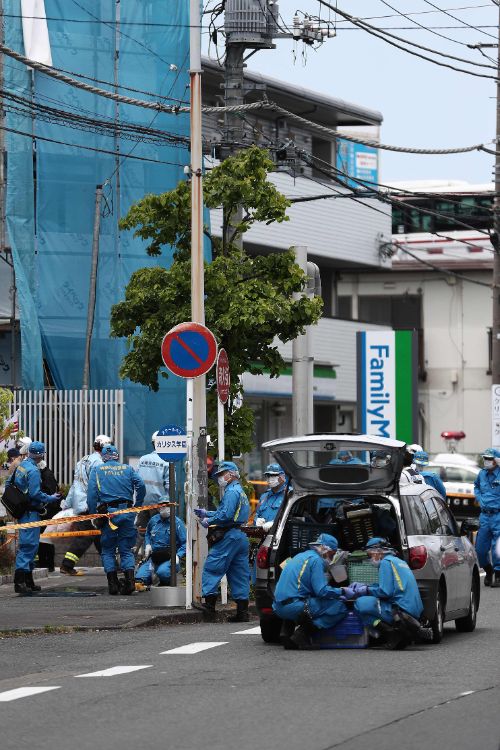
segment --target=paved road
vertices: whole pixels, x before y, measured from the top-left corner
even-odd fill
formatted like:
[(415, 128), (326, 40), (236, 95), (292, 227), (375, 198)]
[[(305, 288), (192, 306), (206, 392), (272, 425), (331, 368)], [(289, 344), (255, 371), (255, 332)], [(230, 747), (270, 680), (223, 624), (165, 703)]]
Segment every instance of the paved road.
[(266, 645), (254, 631), (256, 623), (236, 626), (228, 624), (171, 626), (163, 629), (19, 637), (0, 641), (0, 744), (3, 750), (30, 748), (57, 750), (97, 748), (101, 750), (188, 750), (214, 748), (221, 750), (251, 750), (265, 746), (278, 750), (362, 750), (416, 749), (463, 750), (478, 746), (483, 750), (498, 750), (500, 743), (500, 590), (484, 590), (479, 623), (475, 634), (459, 634), (449, 625), (442, 645), (414, 647), (403, 652), (387, 652), (381, 649), (357, 651), (288, 652), (279, 647)]

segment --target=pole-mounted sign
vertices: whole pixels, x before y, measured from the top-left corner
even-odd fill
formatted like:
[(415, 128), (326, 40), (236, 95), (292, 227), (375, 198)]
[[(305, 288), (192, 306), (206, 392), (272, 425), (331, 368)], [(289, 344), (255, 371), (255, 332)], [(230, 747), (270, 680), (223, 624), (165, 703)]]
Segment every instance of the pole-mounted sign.
[(227, 403), (229, 397), (230, 385), (230, 379), (229, 360), (225, 349), (220, 349), (217, 358), (216, 371), (217, 391), (219, 400), (223, 404)]
[(217, 354), (217, 342), (212, 332), (202, 324), (191, 322), (185, 322), (174, 327), (166, 334), (162, 342), (161, 351), (164, 364), (173, 374), (186, 378), (195, 378), (205, 374), (210, 370), (215, 362)]
[(158, 432), (154, 440), (155, 450), (161, 459), (168, 463), (171, 462), (179, 461), (185, 458), (187, 451), (187, 437), (186, 432), (183, 428), (170, 424), (161, 428)]

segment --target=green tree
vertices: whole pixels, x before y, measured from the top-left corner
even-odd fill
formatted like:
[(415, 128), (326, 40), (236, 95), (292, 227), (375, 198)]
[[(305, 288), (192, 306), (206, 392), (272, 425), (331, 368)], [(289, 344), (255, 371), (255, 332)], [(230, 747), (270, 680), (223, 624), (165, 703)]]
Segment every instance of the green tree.
[[(295, 262), (293, 250), (254, 257), (234, 244), (255, 222), (270, 223), (288, 221), (286, 210), (290, 203), (267, 178), (274, 166), (267, 152), (256, 147), (252, 147), (226, 160), (208, 173), (204, 179), (204, 203), (209, 208), (224, 208), (224, 217), (233, 216), (237, 206), (243, 206), (243, 218), (239, 223), (225, 227), (224, 240), (213, 236), (205, 226), (205, 233), (212, 242), (212, 262), (205, 265), (205, 307), (206, 323), (230, 357), (231, 389), (229, 407), (225, 412), (227, 456), (250, 450), (252, 446), (253, 414), (247, 406), (232, 410), (231, 402), (241, 390), (241, 375), (246, 372), (261, 374), (266, 371), (276, 378), (286, 365), (274, 343), (276, 338), (283, 342), (294, 339), (321, 316), (322, 299), (300, 296), (307, 282), (306, 276)], [(125, 291), (125, 299), (112, 307), (111, 332), (114, 337), (127, 337), (129, 349), (122, 363), (120, 375), (158, 390), (158, 375), (169, 377), (161, 358), (161, 342), (166, 332), (175, 325), (190, 319), (190, 185), (184, 181), (173, 190), (161, 195), (147, 195), (132, 207), (121, 222), (121, 229), (134, 230), (134, 235), (146, 240), (148, 255), (161, 256), (162, 248), (169, 245), (174, 248), (174, 259), (169, 269), (159, 266), (140, 269), (132, 274)], [(216, 393), (213, 385), (207, 403), (208, 427), (212, 435), (216, 435)]]

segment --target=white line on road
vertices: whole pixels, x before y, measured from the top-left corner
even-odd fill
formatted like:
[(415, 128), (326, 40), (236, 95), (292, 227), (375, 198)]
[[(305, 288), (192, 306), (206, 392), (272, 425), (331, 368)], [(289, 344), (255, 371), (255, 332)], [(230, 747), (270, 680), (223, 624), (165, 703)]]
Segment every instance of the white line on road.
[(259, 626), (240, 631), (237, 631), (230, 634), (235, 635), (239, 635), (237, 634), (244, 635), (242, 634), (251, 635), (259, 635), (261, 634), (261, 630), (260, 625)]
[(0, 693), (0, 702), (6, 702), (11, 701), (57, 689), (60, 689), (61, 686), (52, 686), (48, 687), (26, 687), (14, 689)]
[(195, 654), (215, 647), (224, 645), (229, 642), (195, 642), (190, 644), (162, 652), (159, 654)]
[(103, 670), (100, 670), (95, 672), (76, 675), (76, 677), (110, 677), (118, 675), (137, 671), (152, 667), (154, 665), (140, 665), (136, 666), (118, 666)]

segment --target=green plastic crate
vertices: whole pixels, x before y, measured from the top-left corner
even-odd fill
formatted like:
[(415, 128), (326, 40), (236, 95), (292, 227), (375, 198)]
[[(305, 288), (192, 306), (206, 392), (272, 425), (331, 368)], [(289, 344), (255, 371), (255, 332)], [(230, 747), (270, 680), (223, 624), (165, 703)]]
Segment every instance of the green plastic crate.
[(348, 574), (350, 582), (358, 582), (368, 584), (373, 584), (378, 583), (379, 577), (378, 569), (372, 565), (369, 561), (360, 561), (360, 562), (349, 560), (348, 563)]

